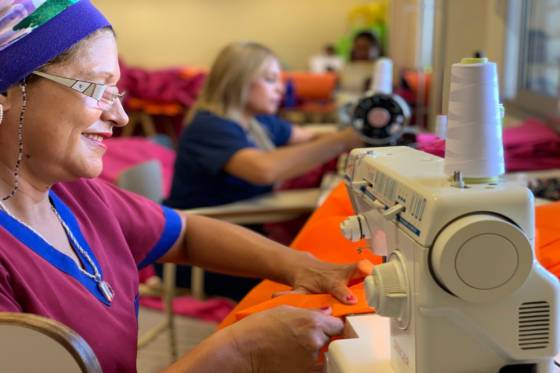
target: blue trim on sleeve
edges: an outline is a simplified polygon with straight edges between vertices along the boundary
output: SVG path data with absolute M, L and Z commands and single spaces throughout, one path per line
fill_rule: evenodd
M 138 265 L 138 269 L 141 269 L 153 263 L 167 252 L 172 247 L 179 237 L 182 227 L 181 219 L 178 213 L 174 210 L 165 206 L 161 206 L 165 220 L 165 224 L 159 240 L 147 255 Z

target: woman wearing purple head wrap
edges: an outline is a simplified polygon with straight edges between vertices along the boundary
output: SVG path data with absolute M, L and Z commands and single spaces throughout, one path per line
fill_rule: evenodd
M 355 265 L 334 265 L 321 262 L 307 255 L 290 250 L 240 227 L 166 208 L 91 178 L 100 174 L 105 150 L 104 139 L 110 137 L 114 128 L 126 125 L 128 119 L 120 101 L 122 94 L 115 88 L 119 77 L 116 42 L 110 24 L 88 0 L 0 0 L 0 211 L 0 311 L 36 313 L 59 321 L 75 330 L 91 345 L 105 372 L 135 372 L 137 328 L 138 284 L 137 270 L 155 261 L 189 263 L 228 273 L 265 277 L 288 284 L 299 292 L 329 292 L 345 303 L 354 303 L 355 299 L 345 284 L 358 273 Z M 318 352 L 331 336 L 341 332 L 342 322 L 326 313 L 290 308 L 278 308 L 245 319 L 231 327 L 216 333 L 170 367 L 169 371 L 308 371 L 313 365 Z

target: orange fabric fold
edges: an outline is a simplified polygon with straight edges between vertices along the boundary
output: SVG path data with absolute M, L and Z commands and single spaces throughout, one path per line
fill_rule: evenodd
M 373 312 L 372 308 L 368 306 L 364 296 L 363 282 L 362 282 L 351 287 L 358 300 L 357 304 L 353 305 L 347 305 L 341 303 L 331 296 L 327 294 L 289 294 L 280 296 L 247 308 L 239 311 L 235 313 L 235 319 L 239 320 L 249 315 L 282 305 L 289 305 L 297 307 L 316 310 L 327 307 L 332 307 L 332 316 L 341 317 L 350 314 L 360 314 Z

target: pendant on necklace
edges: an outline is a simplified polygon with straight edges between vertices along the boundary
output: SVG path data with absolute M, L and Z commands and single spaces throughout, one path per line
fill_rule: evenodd
M 101 292 L 103 295 L 107 300 L 107 301 L 112 302 L 112 301 L 114 297 L 114 292 L 111 286 L 110 286 L 108 282 L 102 280 L 98 282 L 98 287 Z

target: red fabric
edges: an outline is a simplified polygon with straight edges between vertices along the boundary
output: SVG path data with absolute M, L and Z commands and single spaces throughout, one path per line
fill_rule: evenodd
M 115 184 L 119 175 L 125 170 L 140 163 L 153 159 L 157 160 L 161 163 L 163 174 L 163 186 L 164 196 L 168 196 L 171 186 L 175 156 L 174 151 L 147 139 L 134 137 L 109 138 L 103 142 L 107 145 L 107 150 L 103 160 L 104 164 L 100 178 Z
M 155 268 L 151 265 L 146 267 L 145 267 L 138 272 L 139 277 L 139 281 L 140 283 L 144 283 L 149 279 L 152 277 L 157 275 Z
M 120 90 L 126 91 L 128 96 L 154 102 L 165 103 L 179 103 L 185 108 L 190 108 L 195 101 L 198 94 L 202 86 L 206 75 L 201 72 L 194 75 L 188 75 L 184 73 L 185 68 L 172 68 L 156 70 L 149 70 L 141 68 L 129 67 L 121 61 L 121 78 L 118 84 Z
M 519 126 L 505 128 L 503 132 L 503 138 L 506 169 L 508 172 L 549 169 L 554 168 L 560 168 L 560 135 L 540 121 L 536 119 L 528 119 Z M 443 157 L 445 150 L 445 142 L 433 135 L 418 135 L 418 148 L 429 153 Z

